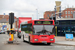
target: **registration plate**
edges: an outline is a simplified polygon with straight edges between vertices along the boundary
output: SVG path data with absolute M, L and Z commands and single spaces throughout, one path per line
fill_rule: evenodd
M 42 41 L 42 43 L 47 43 L 47 41 Z

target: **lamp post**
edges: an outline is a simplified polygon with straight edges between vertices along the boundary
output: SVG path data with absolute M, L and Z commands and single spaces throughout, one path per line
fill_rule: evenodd
M 38 9 L 36 9 L 37 18 L 38 20 Z
M 56 5 L 55 7 L 55 22 L 56 20 Z
M 4 12 L 3 19 L 5 15 L 5 14 Z

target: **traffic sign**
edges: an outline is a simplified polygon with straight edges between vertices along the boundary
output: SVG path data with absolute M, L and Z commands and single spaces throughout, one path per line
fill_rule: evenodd
M 66 39 L 73 39 L 73 34 L 64 34 L 66 35 Z

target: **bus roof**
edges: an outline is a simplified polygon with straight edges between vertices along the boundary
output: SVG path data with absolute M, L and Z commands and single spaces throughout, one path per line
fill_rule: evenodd
M 25 24 L 32 23 L 32 20 L 28 21 L 25 21 L 20 24 Z
M 20 29 L 20 24 L 23 22 L 28 21 L 33 19 L 30 17 L 19 17 L 19 27 Z
M 58 18 L 60 19 L 55 19 L 58 20 L 75 20 L 75 18 Z
M 32 20 L 35 21 L 55 21 L 53 20 L 48 19 L 50 20 L 47 19 L 41 19 L 39 20 Z
M 25 21 L 20 24 L 25 24 L 32 23 L 34 21 L 55 21 L 53 20 L 49 20 L 45 19 L 47 20 L 35 20 Z

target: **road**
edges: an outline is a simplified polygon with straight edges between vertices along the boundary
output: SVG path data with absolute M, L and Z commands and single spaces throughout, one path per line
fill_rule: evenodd
M 41 44 L 37 44 L 33 45 L 35 44 L 30 44 L 26 42 L 23 42 L 22 39 L 19 39 L 19 43 L 21 44 L 16 45 L 18 44 L 6 44 L 7 38 L 8 40 L 8 35 L 6 34 L 0 34 L 0 50 L 75 50 L 75 47 L 73 46 L 65 46 L 52 44 L 50 45 Z

